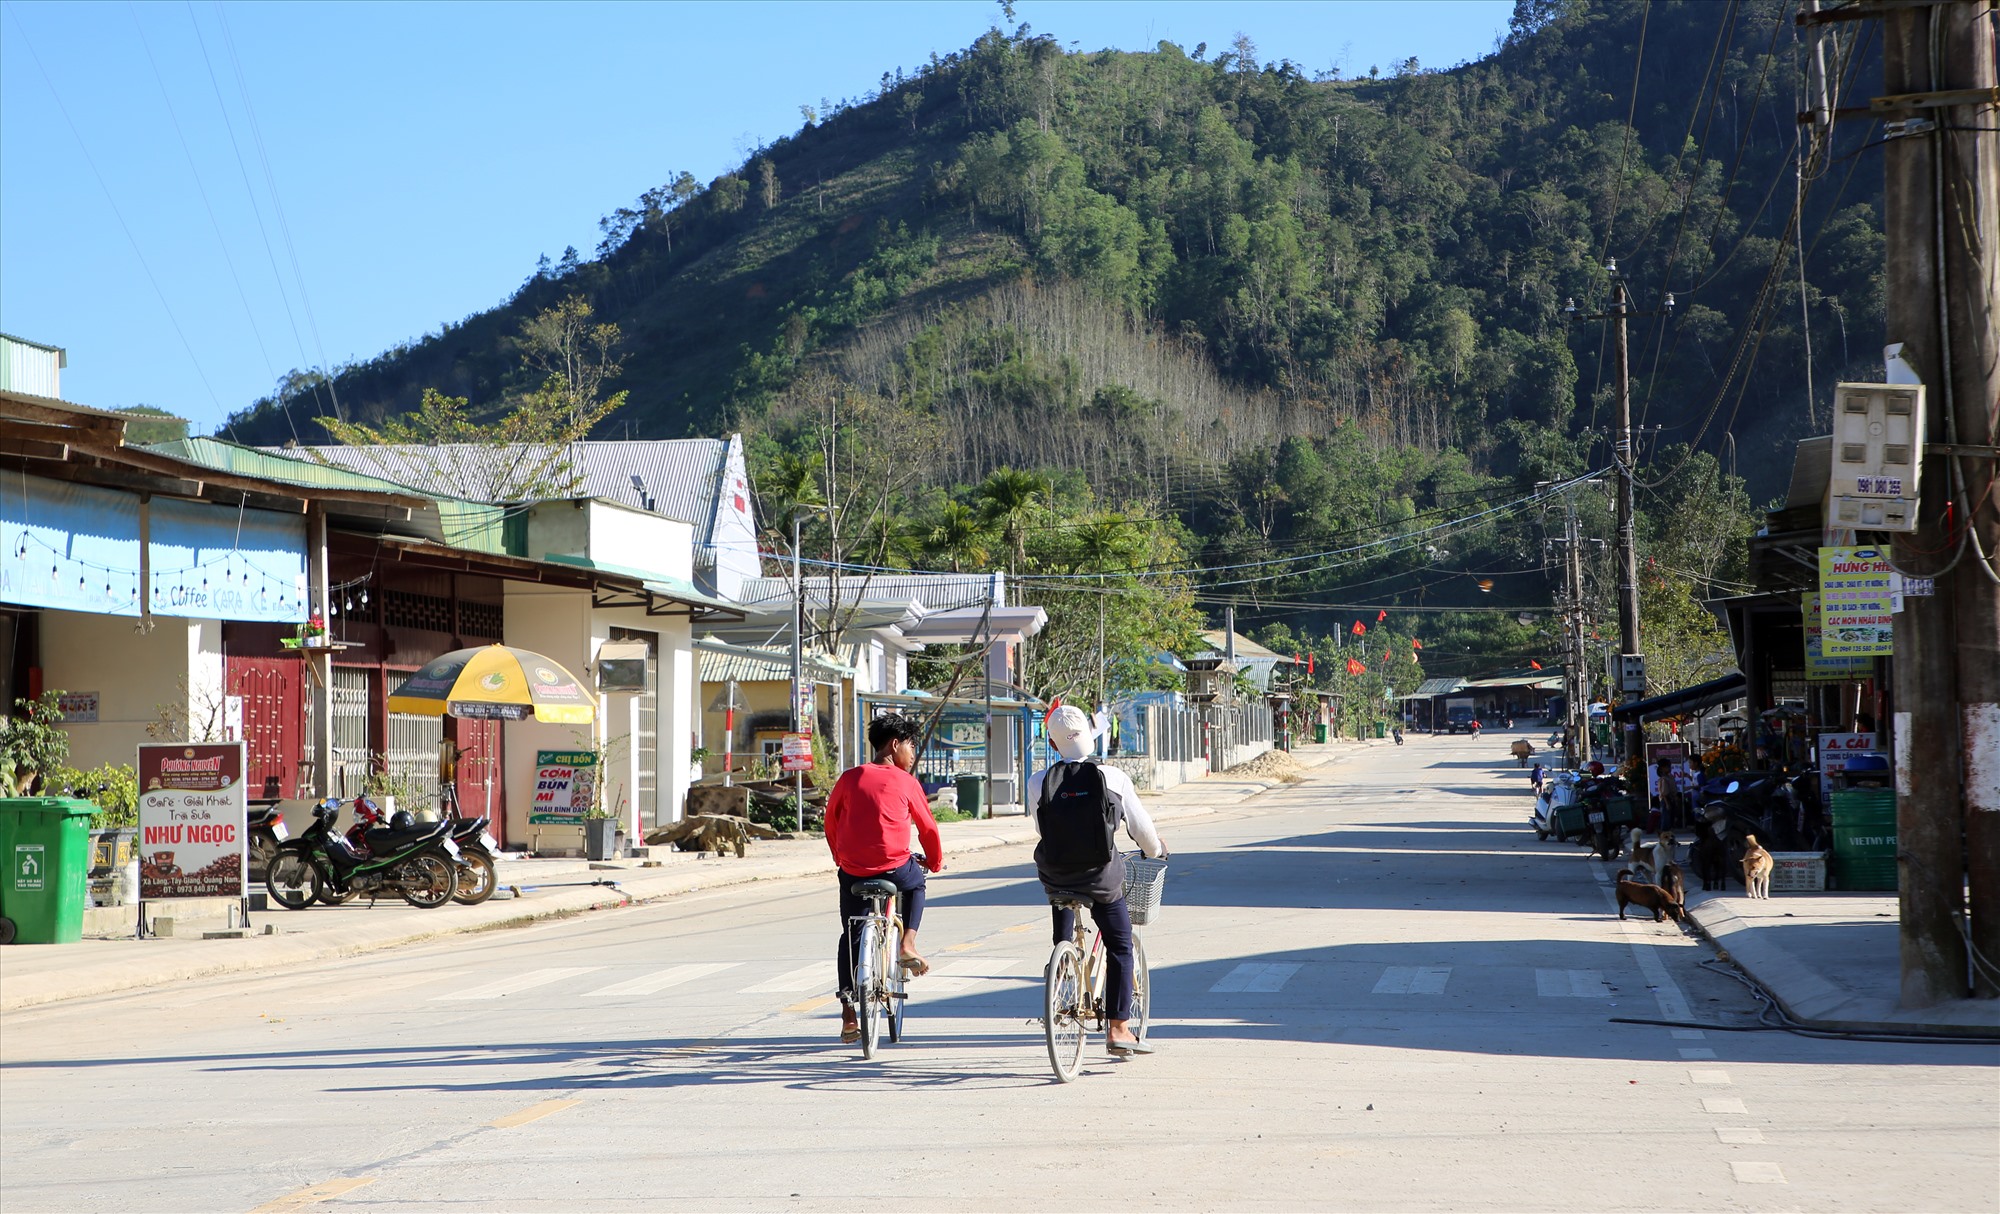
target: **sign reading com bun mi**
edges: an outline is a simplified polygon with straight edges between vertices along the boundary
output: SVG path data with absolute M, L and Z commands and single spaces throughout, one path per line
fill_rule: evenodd
M 238 743 L 143 744 L 138 748 L 140 897 L 143 901 L 203 897 L 243 898 L 247 884 L 246 837 L 247 796 L 244 781 L 244 744 Z

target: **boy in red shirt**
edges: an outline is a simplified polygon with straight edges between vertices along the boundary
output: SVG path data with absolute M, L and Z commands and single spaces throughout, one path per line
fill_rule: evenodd
M 875 759 L 842 773 L 828 796 L 824 817 L 826 841 L 839 870 L 839 910 L 842 928 L 837 954 L 838 994 L 842 1004 L 842 1042 L 859 1040 L 859 1026 L 852 987 L 853 919 L 865 913 L 865 902 L 851 891 L 854 884 L 871 879 L 889 880 L 899 888 L 904 930 L 900 944 L 900 964 L 915 977 L 926 973 L 929 965 L 917 950 L 917 937 L 924 906 L 926 885 L 925 868 L 934 873 L 944 868 L 941 838 L 921 784 L 910 774 L 916 763 L 920 724 L 909 717 L 889 713 L 870 722 L 867 734 Z M 923 857 L 914 856 L 909 843 L 913 825 L 923 849 Z

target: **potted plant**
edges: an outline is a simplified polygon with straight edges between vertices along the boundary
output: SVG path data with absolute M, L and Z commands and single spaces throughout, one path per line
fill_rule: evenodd
M 617 848 L 616 843 L 618 823 L 611 810 L 600 803 L 594 804 L 586 811 L 583 820 L 585 853 L 587 860 L 602 861 L 613 859 Z

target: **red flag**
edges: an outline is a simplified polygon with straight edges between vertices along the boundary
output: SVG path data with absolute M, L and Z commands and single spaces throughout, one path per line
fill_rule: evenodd
M 1377 623 L 1381 623 L 1386 620 L 1386 609 L 1378 611 Z
M 1531 668 L 1538 671 L 1542 669 L 1541 665 L 1538 661 L 1531 659 Z
M 1300 663 L 1301 659 L 1299 653 L 1295 651 L 1293 660 L 1295 665 Z
M 1422 650 L 1423 646 L 1420 640 L 1413 637 L 1411 643 L 1414 650 Z
M 1306 664 L 1309 677 L 1314 674 L 1315 665 L 1314 660 L 1314 655 L 1309 651 L 1306 656 Z
M 1365 671 L 1365 666 L 1358 659 L 1350 658 L 1347 661 L 1347 672 L 1351 675 L 1362 675 Z
M 1384 657 L 1383 661 L 1385 665 L 1391 661 L 1393 656 L 1393 650 L 1385 649 Z
M 1352 626 L 1351 631 L 1352 635 L 1359 637 L 1365 634 L 1366 630 L 1365 625 L 1357 619 Z

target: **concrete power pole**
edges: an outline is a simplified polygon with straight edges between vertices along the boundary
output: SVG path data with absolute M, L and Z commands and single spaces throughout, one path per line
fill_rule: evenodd
M 1630 377 L 1627 330 L 1629 298 L 1624 280 L 1613 275 L 1613 307 L 1616 390 L 1616 435 L 1614 443 L 1614 462 L 1617 474 L 1616 557 L 1618 564 L 1618 602 L 1620 633 L 1620 654 L 1629 656 L 1641 654 L 1634 510 L 1634 448 L 1631 423 Z M 1641 725 L 1634 719 L 1626 724 L 1621 734 L 1623 756 L 1629 757 L 1640 753 Z M 1606 689 L 1610 692 L 1623 692 L 1623 662 L 1621 658 L 1619 685 Z
M 2000 398 L 2000 346 L 1993 313 L 2000 248 L 1995 197 L 2000 175 L 1995 139 L 1994 13 L 1988 4 L 1961 2 L 1884 10 L 1884 94 L 1873 107 L 1894 121 L 1884 150 L 1888 341 L 1904 343 L 1903 358 L 1926 385 L 1929 423 L 1916 531 L 1896 539 L 1895 564 L 1912 574 L 1938 573 L 1935 597 L 1907 597 L 1895 625 L 1895 737 L 1898 802 L 1902 1003 L 1914 1007 L 1965 996 L 1976 984 L 1979 995 L 2000 995 L 2000 798 L 2000 602 L 1993 564 L 2000 535 L 1993 446 Z M 1961 935 L 1958 914 L 1970 878 L 1969 935 Z

